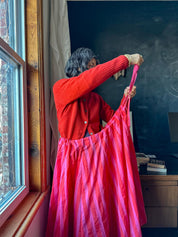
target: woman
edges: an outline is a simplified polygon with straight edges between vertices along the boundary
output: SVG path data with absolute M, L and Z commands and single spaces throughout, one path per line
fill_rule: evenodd
M 58 126 L 61 137 L 64 137 L 70 139 L 78 139 L 83 137 L 88 134 L 92 135 L 98 132 L 102 129 L 101 120 L 108 122 L 111 118 L 113 116 L 114 112 L 109 105 L 105 103 L 103 99 L 97 94 L 91 91 L 109 78 L 117 72 L 127 68 L 130 65 L 137 64 L 141 65 L 143 58 L 139 54 L 127 55 L 118 57 L 106 63 L 102 64 L 98 64 L 98 60 L 94 53 L 90 49 L 84 48 L 79 48 L 73 53 L 67 63 L 65 68 L 66 74 L 70 79 L 62 79 L 56 82 L 53 89 L 56 108 L 57 112 L 58 122 Z M 132 98 L 136 92 L 135 86 L 130 94 Z M 129 93 L 129 88 L 125 88 L 125 94 Z
M 101 146 L 96 148 L 98 141 L 98 133 L 102 141 L 104 135 L 99 132 L 103 129 L 101 121 L 109 122 L 113 116 L 115 112 L 97 93 L 91 91 L 119 71 L 123 70 L 132 65 L 136 64 L 141 65 L 144 61 L 141 55 L 137 54 L 128 55 L 122 55 L 100 65 L 97 58 L 90 48 L 79 48 L 72 54 L 67 63 L 65 69 L 66 75 L 70 78 L 57 81 L 53 87 L 54 97 L 57 112 L 58 122 L 58 126 L 61 137 L 59 143 L 55 167 L 48 219 L 47 236 L 119 236 L 120 231 L 117 224 L 111 227 L 111 218 L 110 211 L 112 199 L 107 195 L 110 189 L 109 184 L 110 175 L 103 177 L 104 183 L 100 176 L 100 172 L 97 164 L 103 156 L 100 150 Z M 131 97 L 135 96 L 136 90 L 135 86 L 130 93 L 128 86 L 124 91 L 125 96 L 129 95 Z M 107 190 L 105 194 L 101 194 L 103 190 Z M 99 153 L 94 151 L 99 148 Z M 104 168 L 106 165 L 99 165 Z M 93 174 L 92 167 L 95 167 Z M 97 158 L 95 154 L 99 154 Z

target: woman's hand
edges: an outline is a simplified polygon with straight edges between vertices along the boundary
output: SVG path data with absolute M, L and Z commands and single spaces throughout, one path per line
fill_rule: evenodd
M 140 66 L 144 61 L 143 57 L 141 56 L 143 55 L 137 54 L 132 54 L 131 57 L 131 63 L 132 65 L 136 64 Z
M 125 56 L 128 58 L 130 66 L 131 65 L 135 65 L 136 64 L 140 66 L 144 61 L 143 57 L 141 56 L 143 55 L 137 54 L 126 54 Z
M 127 96 L 127 95 L 131 98 L 133 98 L 136 94 L 136 86 L 133 86 L 132 90 L 133 91 L 129 92 L 130 90 L 129 86 L 127 87 L 126 87 L 124 91 L 124 95 Z

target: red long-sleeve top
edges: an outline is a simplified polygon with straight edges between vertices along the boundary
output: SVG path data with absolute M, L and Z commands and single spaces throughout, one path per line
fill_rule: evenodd
M 72 139 L 79 139 L 85 136 L 86 129 L 90 135 L 97 133 L 101 130 L 101 120 L 108 122 L 111 118 L 115 111 L 96 93 L 91 91 L 97 87 L 117 72 L 125 69 L 129 66 L 129 62 L 127 58 L 123 55 L 120 56 L 102 64 L 100 64 L 95 67 L 85 71 L 78 76 L 67 79 L 62 79 L 58 81 L 54 84 L 53 90 L 55 103 L 57 112 L 58 123 L 58 127 L 61 137 Z

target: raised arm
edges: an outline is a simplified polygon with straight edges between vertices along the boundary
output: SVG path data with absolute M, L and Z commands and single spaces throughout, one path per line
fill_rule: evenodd
M 129 66 L 135 64 L 141 65 L 143 63 L 143 59 L 141 55 L 139 54 L 134 54 L 130 55 L 129 54 L 125 55 L 122 55 L 115 58 L 105 63 L 101 64 L 98 65 L 90 69 L 85 71 L 77 76 L 69 79 L 62 79 L 56 82 L 53 88 L 55 102 L 57 106 L 58 103 L 64 105 L 69 103 L 79 98 L 85 94 L 88 93 L 97 87 L 117 72 L 127 68 Z
M 112 76 L 114 74 L 118 71 L 125 69 L 129 66 L 129 61 L 127 57 L 123 55 L 120 56 L 102 64 L 100 64 L 95 67 L 85 71 L 78 76 L 77 77 L 73 77 L 69 79 L 62 79 L 56 82 L 53 88 L 54 96 L 56 104 L 57 103 L 63 104 L 67 104 L 79 98 L 85 94 L 91 91 L 97 87 Z

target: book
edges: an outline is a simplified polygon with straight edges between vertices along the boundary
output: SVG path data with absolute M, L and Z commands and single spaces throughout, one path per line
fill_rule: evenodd
M 150 158 L 148 156 L 143 153 L 136 153 L 137 165 L 138 166 L 140 166 L 142 164 L 147 164 L 149 162 Z
M 161 168 L 166 168 L 165 161 L 156 159 L 150 159 L 148 163 L 146 164 L 150 167 Z
M 154 159 L 152 158 L 156 159 L 157 158 L 156 155 L 152 154 L 147 154 L 147 155 L 150 159 Z
M 150 167 L 159 168 L 165 168 L 167 167 L 163 164 L 149 163 L 148 161 L 147 165 Z
M 147 172 L 157 173 L 162 174 L 160 173 L 164 174 L 167 174 L 167 168 L 160 168 L 147 166 Z

